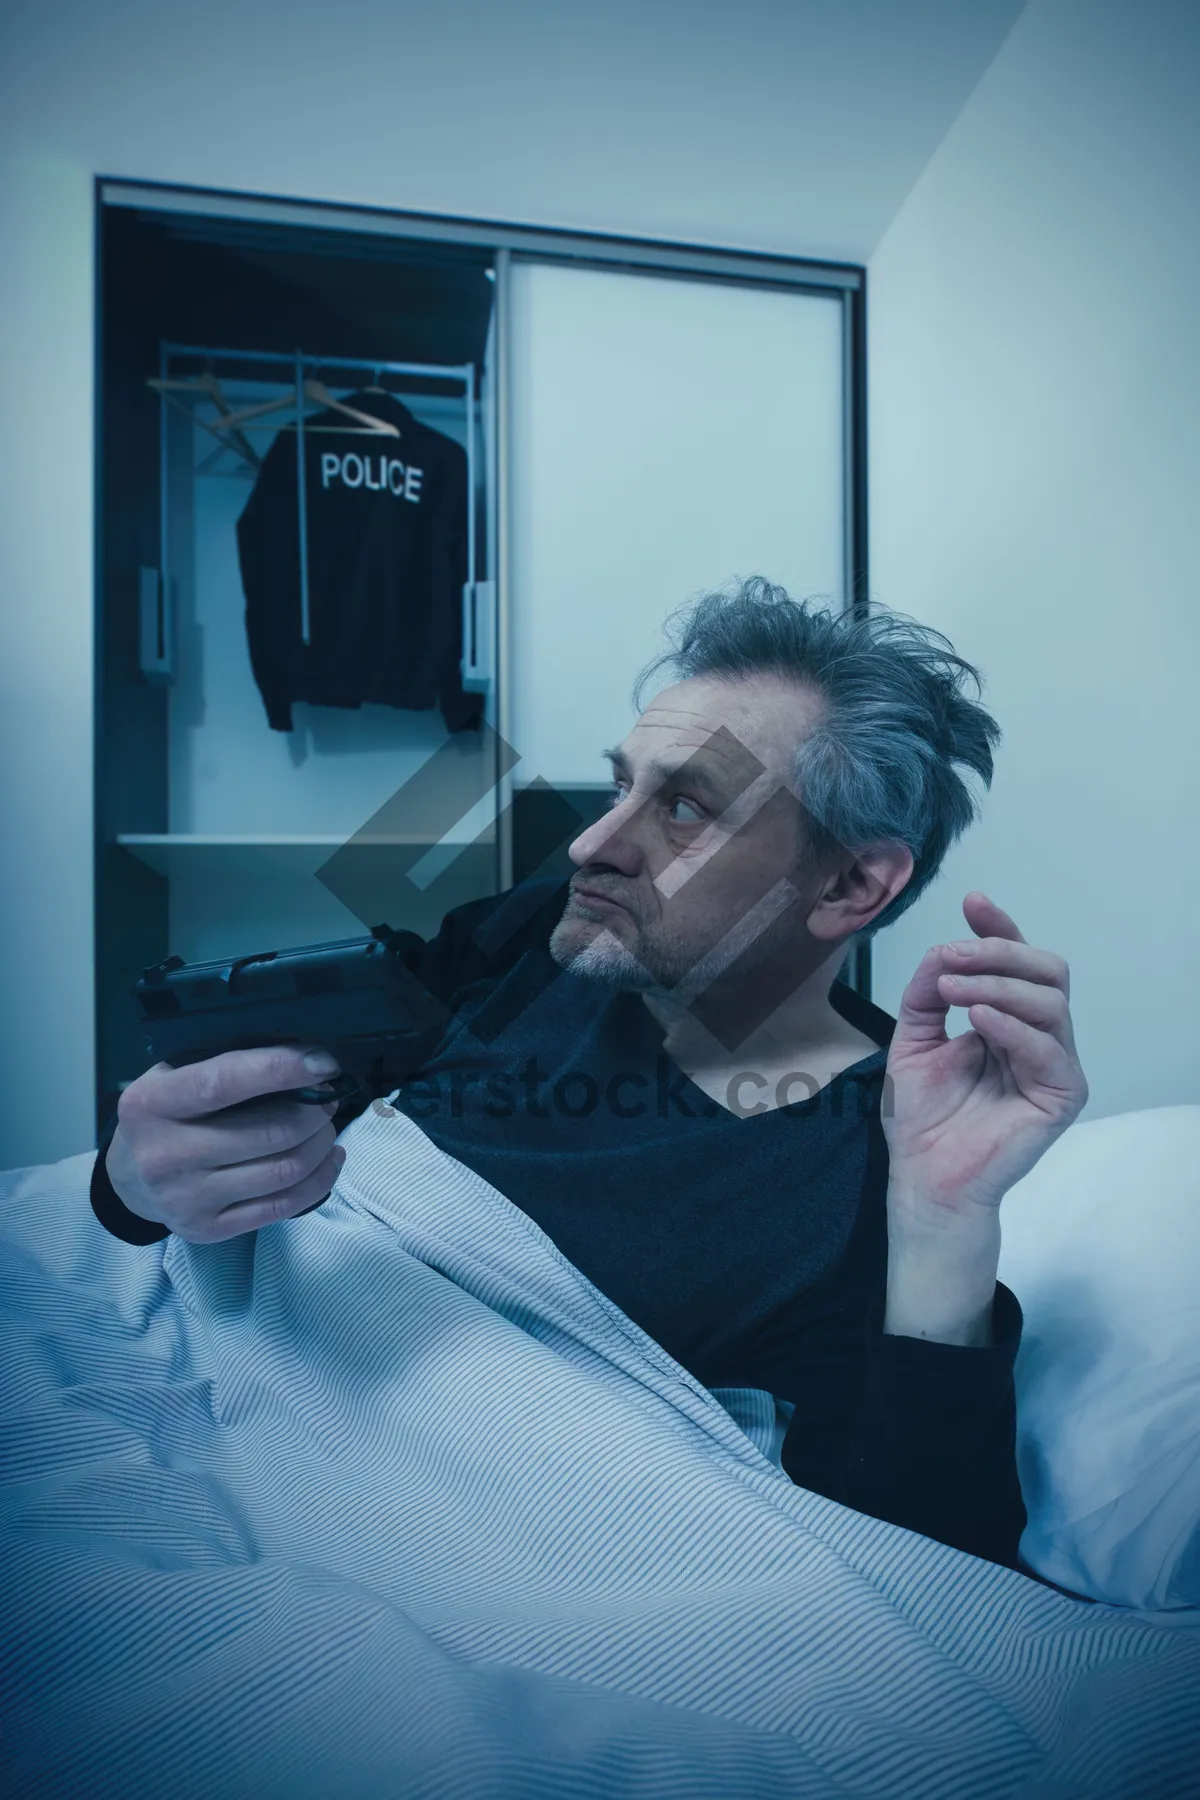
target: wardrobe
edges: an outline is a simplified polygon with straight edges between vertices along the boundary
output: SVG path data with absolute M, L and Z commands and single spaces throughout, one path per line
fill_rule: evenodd
M 448 909 L 535 875 L 568 873 L 568 842 L 609 804 L 605 749 L 629 729 L 634 675 L 663 648 L 663 619 L 698 593 L 759 572 L 801 594 L 854 606 L 866 594 L 862 270 L 747 253 L 106 182 L 97 188 L 96 977 L 98 1127 L 148 1061 L 129 991 L 143 969 L 172 953 L 192 962 L 358 935 L 379 922 L 431 935 Z M 464 728 L 438 706 L 293 704 L 289 730 L 272 729 L 253 665 L 238 530 L 268 456 L 296 469 L 296 533 L 272 540 L 302 639 L 321 623 L 357 630 L 351 591 L 309 565 L 315 537 L 313 485 L 391 486 L 390 501 L 406 506 L 404 436 L 371 423 L 377 413 L 405 419 L 462 474 L 460 570 L 429 603 L 454 609 L 456 680 L 474 715 Z M 870 969 L 860 951 L 849 974 L 865 991 Z

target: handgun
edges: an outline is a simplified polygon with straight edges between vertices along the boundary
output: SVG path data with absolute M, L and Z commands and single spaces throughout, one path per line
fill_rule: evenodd
M 154 1059 L 178 1068 L 232 1050 L 296 1044 L 320 1044 L 335 1055 L 342 1073 L 328 1084 L 296 1088 L 291 1097 L 309 1104 L 340 1103 L 365 1089 L 377 1096 L 400 1084 L 442 1034 L 450 1013 L 412 971 L 425 943 L 413 932 L 395 931 L 385 924 L 374 926 L 368 936 L 189 964 L 175 954 L 146 969 L 132 990 L 148 1050 Z

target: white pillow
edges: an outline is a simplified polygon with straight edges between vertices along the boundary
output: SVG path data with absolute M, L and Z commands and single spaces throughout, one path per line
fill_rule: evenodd
M 1020 1547 L 1028 1568 L 1067 1590 L 1110 1604 L 1153 1610 L 1200 1607 L 1200 1106 L 1177 1106 L 1085 1122 L 1070 1128 L 1003 1203 L 1000 1278 L 1018 1296 L 1026 1321 L 1016 1368 L 1019 1471 L 1029 1519 Z

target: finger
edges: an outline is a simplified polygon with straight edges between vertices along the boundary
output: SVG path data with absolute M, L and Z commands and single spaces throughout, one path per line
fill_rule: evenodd
M 1013 941 L 1000 937 L 987 937 L 981 939 L 956 941 L 946 945 L 943 966 L 962 974 L 990 974 L 1020 978 L 1059 989 L 1065 996 L 1069 996 L 1069 968 L 1067 962 L 1056 953 L 1027 944 L 1024 940 Z
M 963 913 L 972 929 L 978 936 L 991 936 L 1024 943 L 1023 935 L 1012 918 L 986 895 L 977 890 L 966 896 L 963 902 Z
M 1069 993 L 1069 971 L 1065 961 L 1054 953 L 1000 936 L 935 946 L 927 952 L 904 993 L 898 1015 L 896 1035 L 927 1046 L 945 1040 L 945 1018 L 950 1003 L 964 1003 L 941 984 L 941 975 L 947 972 L 962 976 L 994 975 L 1042 985 L 1066 998 Z
M 927 1046 L 946 1041 L 945 1023 L 950 1004 L 940 989 L 939 977 L 944 968 L 944 945 L 935 945 L 926 952 L 903 993 L 897 1015 L 896 1040 Z
M 188 1166 L 209 1169 L 246 1162 L 260 1157 L 286 1153 L 320 1132 L 337 1113 L 336 1100 L 312 1106 L 282 1097 L 260 1097 L 189 1124 L 178 1124 L 171 1132 L 187 1132 Z
M 161 1063 L 155 1067 L 152 1100 L 147 1099 L 148 1108 L 167 1118 L 190 1119 L 220 1111 L 255 1097 L 310 1085 L 337 1073 L 338 1063 L 320 1046 L 304 1045 L 230 1051 L 177 1069 Z M 323 1058 L 314 1068 L 305 1058 Z
M 305 1141 L 283 1152 L 240 1161 L 206 1171 L 197 1187 L 190 1211 L 213 1214 L 232 1204 L 264 1198 L 289 1189 L 304 1181 L 328 1156 L 336 1141 L 336 1133 L 331 1121 L 322 1121 L 317 1132 Z
M 189 1183 L 198 1175 L 203 1178 L 216 1170 L 270 1154 L 284 1155 L 322 1130 L 328 1131 L 337 1107 L 335 1101 L 312 1107 L 275 1100 L 259 1101 L 193 1122 L 164 1119 L 154 1114 L 145 1120 L 134 1160 L 139 1180 L 151 1191 L 165 1192 L 182 1178 Z
M 1033 1103 L 1056 1113 L 1078 1110 L 1087 1094 L 1086 1083 L 1077 1061 L 1053 1035 L 986 1004 L 969 1007 L 968 1015 L 972 1027 L 994 1052 L 1005 1054 L 1013 1078 L 1023 1095 Z
M 336 1184 L 347 1153 L 342 1146 L 336 1146 L 315 1170 L 302 1181 L 267 1198 L 242 1202 L 227 1207 L 206 1222 L 204 1238 L 195 1241 L 218 1242 L 295 1217 L 327 1198 Z
M 952 1005 L 967 1007 L 981 1003 L 1054 1035 L 1065 1048 L 1073 1049 L 1074 1045 L 1069 1006 L 1060 988 L 1001 976 L 957 974 L 947 971 L 938 978 L 941 991 Z

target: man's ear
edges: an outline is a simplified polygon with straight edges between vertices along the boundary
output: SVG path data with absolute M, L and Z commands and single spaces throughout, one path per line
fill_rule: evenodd
M 912 853 L 905 844 L 889 840 L 857 853 L 843 851 L 836 866 L 827 873 L 807 921 L 808 932 L 819 941 L 837 941 L 862 930 L 901 892 L 911 878 L 914 862 Z

